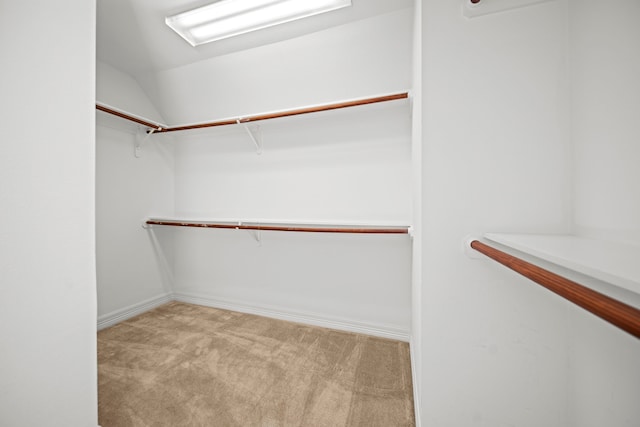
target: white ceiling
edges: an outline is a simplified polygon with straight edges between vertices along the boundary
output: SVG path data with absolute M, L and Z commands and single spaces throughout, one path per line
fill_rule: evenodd
M 352 0 L 352 7 L 258 31 L 196 47 L 192 47 L 164 23 L 165 17 L 214 2 L 211 0 L 97 0 L 97 58 L 135 77 L 139 77 L 147 73 L 177 67 L 213 57 L 301 36 L 313 32 L 405 8 L 412 7 L 414 0 Z

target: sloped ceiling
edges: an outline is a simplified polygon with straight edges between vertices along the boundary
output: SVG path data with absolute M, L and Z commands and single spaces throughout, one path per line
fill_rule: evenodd
M 97 0 L 97 59 L 102 61 L 138 79 L 145 75 L 189 64 L 213 57 L 293 38 L 339 25 L 406 8 L 412 7 L 414 0 L 352 0 L 352 7 L 297 21 L 193 48 L 164 24 L 164 18 L 168 16 L 208 4 L 212 0 Z

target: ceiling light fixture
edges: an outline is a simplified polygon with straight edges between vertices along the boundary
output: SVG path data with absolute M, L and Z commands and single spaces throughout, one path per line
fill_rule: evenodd
M 227 38 L 322 13 L 346 7 L 351 5 L 351 0 L 222 0 L 212 4 L 165 18 L 165 23 L 193 46 Z

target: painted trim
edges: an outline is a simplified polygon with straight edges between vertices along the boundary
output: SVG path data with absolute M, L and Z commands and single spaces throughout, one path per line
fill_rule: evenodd
M 475 17 L 496 13 L 518 8 L 530 6 L 535 4 L 547 2 L 553 0 L 481 0 L 474 4 L 471 0 L 462 0 L 463 4 L 463 15 L 467 18 L 471 19 Z
M 356 333 L 409 342 L 409 332 L 400 329 L 351 321 L 347 319 L 337 318 L 328 318 L 314 313 L 286 310 L 276 307 L 250 305 L 236 301 L 208 296 L 179 292 L 173 294 L 174 301 L 177 301 L 246 313 L 282 320 Z
M 380 325 L 357 322 L 342 318 L 329 318 L 315 313 L 285 310 L 280 308 L 261 305 L 250 305 L 237 301 L 196 294 L 180 292 L 176 293 L 167 293 L 121 309 L 112 312 L 99 317 L 97 323 L 98 331 L 143 313 L 168 302 L 176 301 L 235 311 L 288 321 L 344 331 L 386 338 L 406 342 L 410 341 L 409 332 L 401 329 Z
M 409 343 L 410 353 L 410 358 L 412 375 L 413 395 L 414 411 L 415 423 L 415 427 L 421 427 L 421 417 L 420 412 L 421 408 L 420 401 L 421 403 L 418 382 L 417 371 L 416 366 L 417 362 L 417 356 L 414 349 L 415 347 L 412 339 Z
M 97 331 L 114 325 L 118 323 L 143 313 L 164 304 L 174 300 L 172 293 L 166 293 L 143 301 L 98 317 L 97 322 Z

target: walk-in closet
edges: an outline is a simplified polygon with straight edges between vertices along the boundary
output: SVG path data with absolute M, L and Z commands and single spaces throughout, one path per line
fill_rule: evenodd
M 101 425 L 135 424 L 139 418 L 170 423 L 183 418 L 195 425 L 217 415 L 223 425 L 415 425 L 410 358 L 412 223 L 411 103 L 413 3 L 409 1 L 352 4 L 348 12 L 332 12 L 336 22 L 307 21 L 319 28 L 287 28 L 287 38 L 265 31 L 194 48 L 179 37 L 162 21 L 147 19 L 153 12 L 172 16 L 189 5 L 122 2 L 98 2 L 98 35 L 96 143 L 96 219 L 97 239 L 99 411 Z M 158 61 L 177 64 L 141 73 L 134 67 L 155 66 L 153 59 L 139 58 L 129 64 L 123 57 L 126 43 L 135 35 L 155 43 L 136 42 L 147 51 L 161 44 L 167 52 L 158 52 Z M 173 321 L 157 330 L 145 323 L 145 313 L 158 308 Z M 163 333 L 184 344 L 180 356 L 148 339 Z M 193 313 L 230 319 L 207 332 Z M 171 391 L 184 397 L 189 409 L 154 411 L 153 407 L 171 408 Z M 117 24 L 133 13 L 150 27 L 125 28 Z M 277 326 L 269 320 L 235 318 L 241 313 L 292 323 L 298 326 Z M 187 307 L 176 302 L 220 311 L 189 310 L 189 328 L 180 325 Z M 198 389 L 177 386 L 196 373 L 202 378 Z M 244 44 L 220 53 L 229 43 Z M 262 37 L 281 37 L 267 43 Z
M 640 1 L 631 0 L 331 0 L 325 9 L 320 0 L 66 0 L 58 1 L 0 1 L 0 115 L 4 127 L 0 145 L 0 425 L 94 427 L 162 425 L 265 426 L 400 426 L 637 427 L 640 423 L 640 151 L 637 125 L 640 121 Z M 269 17 L 272 21 L 236 29 L 219 22 L 225 13 L 232 24 L 246 24 L 245 17 Z M 194 10 L 218 11 L 208 26 Z M 315 15 L 296 9 L 313 3 Z M 276 7 L 273 15 L 257 7 Z

